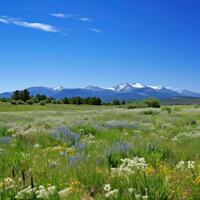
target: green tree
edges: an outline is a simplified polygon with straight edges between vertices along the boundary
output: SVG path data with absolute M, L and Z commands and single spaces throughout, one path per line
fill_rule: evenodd
M 113 100 L 112 104 L 115 105 L 121 105 L 120 101 L 116 99 L 114 100 Z
M 69 104 L 69 99 L 65 97 L 66 98 L 62 99 L 63 104 Z
M 144 100 L 144 102 L 147 106 L 148 107 L 156 108 L 160 108 L 160 101 L 158 99 L 154 98 L 152 98 Z
M 16 100 L 14 101 L 20 100 L 20 91 L 18 90 L 16 90 L 13 94 L 11 98 L 13 99 L 11 100 Z
M 30 93 L 26 88 L 25 90 L 21 91 L 20 94 L 20 100 L 24 101 L 25 102 L 29 100 L 31 98 Z

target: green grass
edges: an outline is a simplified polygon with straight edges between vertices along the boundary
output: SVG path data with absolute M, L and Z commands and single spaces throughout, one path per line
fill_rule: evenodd
M 94 199 L 100 200 L 105 199 L 137 199 L 164 200 L 200 199 L 200 108 L 193 106 L 178 106 L 156 109 L 147 108 L 137 109 L 129 109 L 125 107 L 105 106 L 48 105 L 44 106 L 36 105 L 11 105 L 7 103 L 0 103 L 0 199 L 21 199 L 32 199 L 67 199 L 71 200 Z M 131 164 L 124 168 L 123 159 L 130 159 Z M 110 191 L 104 191 L 106 183 L 110 186 Z M 195 161 L 190 166 L 187 161 Z M 59 193 L 66 188 L 68 192 Z M 56 187 L 49 193 L 51 186 Z M 183 160 L 185 164 L 177 165 Z M 27 186 L 31 188 L 24 191 Z M 67 195 L 62 198 L 62 194 Z

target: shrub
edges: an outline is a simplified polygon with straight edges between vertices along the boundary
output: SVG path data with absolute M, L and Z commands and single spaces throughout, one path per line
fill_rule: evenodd
M 56 100 L 52 100 L 51 103 L 53 104 L 57 104 L 57 101 Z
M 34 100 L 30 99 L 32 100 L 28 100 L 27 103 L 29 105 L 33 105 L 34 104 Z
M 8 99 L 4 98 L 0 98 L 0 101 L 3 102 L 8 102 Z
M 162 111 L 166 111 L 170 114 L 172 112 L 172 108 L 168 106 L 164 107 L 162 107 Z
M 113 100 L 112 104 L 115 105 L 121 105 L 120 101 L 116 99 L 114 100 Z
M 19 105 L 23 105 L 24 103 L 24 101 L 20 100 L 18 100 L 17 103 Z
M 145 108 L 148 106 L 142 101 L 138 101 L 134 102 L 128 105 L 127 108 L 128 109 L 132 109 L 141 108 Z
M 160 101 L 157 99 L 152 98 L 144 100 L 144 102 L 147 106 L 148 107 L 156 108 L 160 108 Z
M 12 105 L 17 105 L 17 101 L 13 100 L 11 102 Z
M 69 104 L 69 99 L 68 98 L 64 98 L 63 100 L 62 98 L 62 103 L 65 104 Z
M 58 100 L 57 99 L 56 104 L 62 104 L 62 101 Z
M 46 100 L 42 101 L 40 103 L 41 106 L 45 106 L 47 104 Z
M 188 119 L 190 120 L 187 120 L 186 125 L 191 126 L 193 126 L 197 124 L 196 120 L 192 119 Z
M 142 113 L 145 115 L 155 115 L 159 114 L 159 112 L 151 110 L 147 110 Z
M 8 128 L 4 127 L 0 127 L 0 136 L 7 136 L 7 132 Z

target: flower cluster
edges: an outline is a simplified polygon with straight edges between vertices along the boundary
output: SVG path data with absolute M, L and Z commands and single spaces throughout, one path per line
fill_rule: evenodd
M 35 187 L 33 188 L 30 186 L 20 191 L 19 191 L 15 197 L 17 199 L 29 199 L 33 197 L 34 195 L 38 198 L 36 199 L 48 199 L 53 195 L 56 193 L 56 187 L 54 186 L 47 187 L 47 188 L 41 185 L 38 189 Z
M 121 175 L 126 174 L 130 174 L 134 173 L 135 170 L 142 170 L 142 171 L 146 169 L 148 165 L 147 164 L 144 158 L 134 157 L 133 159 L 125 158 L 126 159 L 121 159 L 122 164 L 117 168 L 111 168 L 111 170 L 112 174 L 116 174 Z
M 67 198 L 71 192 L 71 188 L 69 187 L 70 188 L 66 188 L 58 192 L 58 194 L 60 198 L 61 199 L 66 200 L 64 199 L 68 199 Z
M 148 200 L 149 199 L 148 192 L 147 188 L 145 188 L 145 195 L 137 194 L 139 193 L 134 192 L 135 198 L 135 199 L 139 200 L 143 199 L 141 200 Z
M 30 186 L 18 192 L 16 196 L 15 195 L 15 199 L 28 199 L 32 198 L 35 192 L 36 192 L 36 188 L 33 188 Z
M 194 161 L 190 161 L 184 162 L 186 161 L 180 161 L 176 166 L 177 169 L 185 169 L 186 166 L 188 169 L 194 169 L 195 162 Z
M 104 188 L 105 193 L 106 191 L 105 197 L 108 198 L 117 198 L 119 190 L 118 189 L 110 190 L 112 189 L 110 184 L 105 184 L 103 190 Z
M 15 187 L 15 183 L 14 179 L 13 179 L 9 177 L 7 178 L 6 178 L 1 182 L 0 183 L 0 187 L 5 188 L 7 190 L 11 189 Z
M 51 135 L 54 139 L 59 140 L 65 142 L 70 146 L 72 146 L 76 144 L 79 140 L 80 139 L 80 135 L 71 131 L 68 127 L 60 127 L 56 129 L 51 133 Z

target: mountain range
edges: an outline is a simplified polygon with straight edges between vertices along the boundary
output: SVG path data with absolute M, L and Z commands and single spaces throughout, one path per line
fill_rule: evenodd
M 84 98 L 89 97 L 95 96 L 100 98 L 105 101 L 111 101 L 115 99 L 122 100 L 130 100 L 143 99 L 153 97 L 161 99 L 167 98 L 182 97 L 191 97 L 200 98 L 200 93 L 198 93 L 186 90 L 175 90 L 168 87 L 158 86 L 144 85 L 140 83 L 126 83 L 124 84 L 120 84 L 116 86 L 109 88 L 101 87 L 93 85 L 91 85 L 85 88 L 79 88 L 69 89 L 61 87 L 61 86 L 53 88 L 45 87 L 33 87 L 27 88 L 33 96 L 37 94 L 41 94 L 45 95 L 49 97 L 53 97 L 57 99 L 61 99 L 65 97 L 72 98 L 70 97 L 75 97 L 79 96 Z M 2 98 L 9 98 L 12 96 L 13 92 L 5 92 L 0 94 L 1 99 Z

